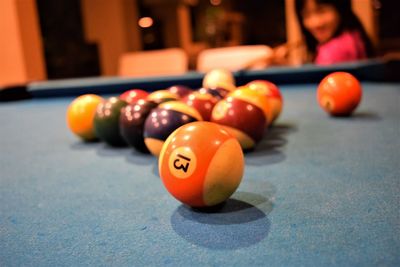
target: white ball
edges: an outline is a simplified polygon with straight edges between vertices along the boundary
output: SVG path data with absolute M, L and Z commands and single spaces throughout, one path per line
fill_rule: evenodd
M 229 70 L 223 69 L 213 69 L 206 74 L 203 79 L 203 87 L 208 88 L 225 87 L 223 88 L 228 87 L 228 88 L 235 87 L 235 80 L 233 74 Z

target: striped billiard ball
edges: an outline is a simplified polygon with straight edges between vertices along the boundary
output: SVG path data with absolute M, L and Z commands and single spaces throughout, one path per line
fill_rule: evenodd
M 170 101 L 159 105 L 158 107 L 154 109 L 146 119 L 144 127 L 144 140 L 146 145 L 148 149 L 153 155 L 158 156 L 161 150 L 161 148 L 164 142 L 172 132 L 181 126 L 188 123 L 202 120 L 200 113 L 195 109 L 179 101 Z
M 253 149 L 258 142 L 262 139 L 268 122 L 266 113 L 264 111 L 268 109 L 266 99 L 258 93 L 249 89 L 241 89 L 235 91 L 222 100 L 217 103 L 212 111 L 211 120 L 213 122 L 223 125 L 229 133 L 236 137 L 244 150 Z
M 238 187 L 241 181 L 244 170 L 244 156 L 240 145 L 237 140 L 218 124 L 203 121 L 190 123 L 179 128 L 170 135 L 163 146 L 159 159 L 159 173 L 163 183 L 170 194 L 183 203 L 192 207 L 205 207 L 217 205 L 230 197 Z
M 278 86 L 271 82 L 264 80 L 255 80 L 245 85 L 249 88 L 258 92 L 259 92 L 267 97 L 267 100 L 269 104 L 269 108 L 271 109 L 271 120 L 269 124 L 272 124 L 279 116 L 282 110 L 283 106 L 283 98 L 278 87 Z

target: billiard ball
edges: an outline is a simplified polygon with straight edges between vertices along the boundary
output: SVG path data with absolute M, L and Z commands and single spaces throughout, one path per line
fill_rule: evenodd
M 197 110 L 179 101 L 169 101 L 159 105 L 158 107 L 154 109 L 146 119 L 144 129 L 144 140 L 146 145 L 148 149 L 153 155 L 158 156 L 161 150 L 162 145 L 169 135 L 176 129 L 183 125 L 195 121 L 199 121 L 203 119 Z
M 153 101 L 154 102 L 158 104 L 160 104 L 164 102 L 176 100 L 179 100 L 179 95 L 175 93 L 173 93 L 167 90 L 158 90 L 151 93 L 147 96 L 147 100 Z
M 272 124 L 279 116 L 282 110 L 283 102 L 283 98 L 278 87 L 274 83 L 264 80 L 256 80 L 247 84 L 247 85 L 250 89 L 255 90 L 267 96 L 267 100 L 269 104 L 269 106 L 272 111 L 272 116 L 270 124 Z
M 217 124 L 209 122 L 192 122 L 179 128 L 170 135 L 163 146 L 159 159 L 159 173 L 163 183 L 170 194 L 183 203 L 192 207 L 204 207 L 213 206 L 223 202 L 233 194 L 240 184 L 244 170 L 244 158 L 240 143 L 222 127 Z
M 354 76 L 349 73 L 345 72 L 334 72 L 325 77 L 320 83 L 317 89 L 317 100 L 320 106 L 328 113 L 334 116 L 347 116 L 351 114 L 356 108 L 361 101 L 362 93 L 362 88 L 360 83 Z
M 126 91 L 119 96 L 119 98 L 123 100 L 129 104 L 133 104 L 137 102 L 138 100 L 142 99 L 146 99 L 149 94 L 149 93 L 143 90 L 139 89 L 132 89 L 127 91 Z
M 215 95 L 219 95 L 223 98 L 224 98 L 230 93 L 237 89 L 234 85 L 222 85 L 222 84 L 216 87 L 210 87 L 208 88 L 210 93 Z M 214 92 L 216 93 L 213 93 Z
M 173 85 L 175 86 L 168 87 L 166 90 L 174 94 L 180 96 L 178 97 L 182 98 L 189 94 L 193 92 L 193 90 L 186 86 L 182 85 Z
M 143 135 L 144 131 L 144 124 L 147 117 L 150 113 L 157 105 L 155 102 L 147 100 L 141 99 L 134 104 L 129 105 L 122 108 L 120 116 L 120 123 L 119 121 L 120 131 L 121 135 L 127 144 L 133 147 L 139 151 L 145 153 L 149 152 L 145 144 Z
M 207 88 L 201 87 L 203 88 L 199 88 L 197 91 L 203 94 L 210 94 L 215 97 L 219 100 L 223 99 L 230 91 L 227 90 L 222 88 Z
M 196 91 L 192 93 L 183 98 L 182 101 L 183 102 L 190 106 L 195 108 L 200 114 L 205 121 L 209 121 L 211 117 L 212 110 L 215 105 L 219 100 L 219 99 L 211 94 L 207 93 L 203 91 Z
M 67 113 L 67 123 L 70 130 L 75 134 L 81 138 L 86 141 L 90 141 L 96 139 L 96 135 L 94 130 L 93 121 L 95 114 L 98 103 L 99 104 L 103 101 L 102 97 L 92 94 L 86 94 L 78 97 L 68 106 Z
M 235 86 L 235 80 L 233 74 L 229 70 L 225 69 L 214 69 L 206 73 L 203 79 L 202 86 L 206 88 L 215 88 L 219 87 L 226 88 L 231 88 Z
M 264 114 L 266 118 L 267 123 L 266 126 L 269 126 L 272 122 L 273 111 L 272 110 L 267 96 L 259 91 L 250 89 L 246 84 L 245 86 L 241 86 L 237 88 L 238 89 L 228 94 L 227 97 L 231 97 L 238 98 L 251 103 L 263 109 Z
M 211 122 L 214 122 L 223 125 L 228 132 L 237 138 L 243 150 L 253 149 L 258 142 L 262 139 L 267 125 L 267 119 L 264 111 L 266 108 L 266 101 L 254 91 L 248 90 L 254 93 L 247 92 L 247 94 L 243 93 L 228 97 L 218 102 L 213 109 L 211 117 Z M 249 98 L 253 94 L 255 95 Z
M 119 121 L 121 109 L 127 105 L 127 103 L 117 97 L 111 97 L 98 105 L 94 118 L 94 125 L 95 131 L 98 137 L 103 141 L 112 146 L 122 146 L 126 144 L 121 135 L 119 127 Z

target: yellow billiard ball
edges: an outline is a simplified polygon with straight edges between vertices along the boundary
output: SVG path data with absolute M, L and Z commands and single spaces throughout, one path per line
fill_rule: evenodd
M 102 97 L 92 94 L 86 94 L 78 97 L 68 106 L 66 120 L 67 120 L 67 124 L 71 132 L 83 139 L 83 140 L 88 141 L 95 139 L 96 135 L 94 130 L 93 121 L 97 106 L 103 101 Z

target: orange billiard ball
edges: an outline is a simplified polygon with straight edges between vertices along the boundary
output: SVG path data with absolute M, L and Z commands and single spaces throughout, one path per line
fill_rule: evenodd
M 67 118 L 67 124 L 69 128 L 73 133 L 81 138 L 86 141 L 92 140 L 96 138 L 93 121 L 96 111 L 97 106 L 103 101 L 102 97 L 92 94 L 86 94 L 78 97 L 68 106 L 66 120 Z
M 223 202 L 233 194 L 240 184 L 244 170 L 244 158 L 242 150 L 237 140 L 219 125 L 214 123 L 201 121 L 189 123 L 175 130 L 167 139 L 162 148 L 159 159 L 159 172 L 163 183 L 168 191 L 177 199 L 183 203 L 193 207 L 202 207 L 213 206 Z
M 347 116 L 351 114 L 356 108 L 361 101 L 362 93 L 362 88 L 360 83 L 354 76 L 349 73 L 345 72 L 335 72 L 325 77 L 320 83 L 317 90 L 317 100 L 320 106 L 328 113 L 334 116 Z
M 270 121 L 271 125 L 279 116 L 282 110 L 283 102 L 283 98 L 278 87 L 274 83 L 264 80 L 256 80 L 247 84 L 247 85 L 250 89 L 255 90 L 266 96 L 269 103 L 269 106 L 272 112 L 272 117 Z

